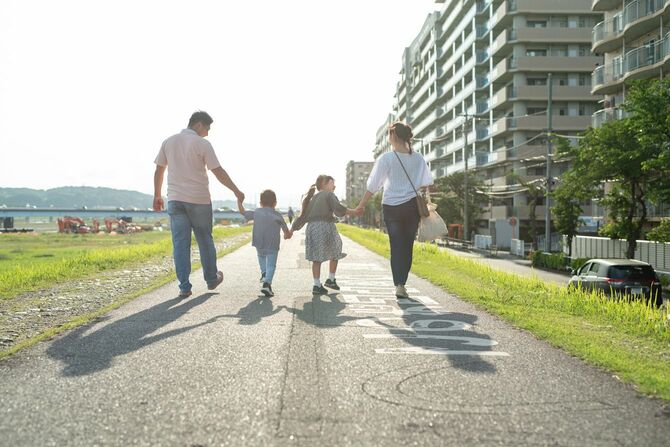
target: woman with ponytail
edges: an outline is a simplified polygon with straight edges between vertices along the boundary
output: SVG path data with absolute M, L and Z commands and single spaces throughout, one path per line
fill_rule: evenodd
M 345 258 L 346 254 L 342 252 L 342 241 L 335 225 L 336 216 L 354 215 L 355 211 L 342 205 L 334 193 L 335 187 L 333 176 L 319 175 L 314 185 L 312 185 L 303 199 L 301 215 L 294 221 L 291 232 L 298 230 L 306 223 L 306 259 L 312 262 L 312 269 L 314 282 L 313 294 L 320 295 L 329 293 L 322 285 L 338 291 L 339 289 L 335 276 L 339 259 Z M 322 284 L 320 279 L 321 265 L 324 261 L 329 261 L 329 278 Z
M 433 184 L 433 180 L 427 164 L 422 155 L 412 150 L 411 146 L 413 135 L 411 127 L 401 122 L 394 122 L 389 128 L 389 141 L 393 150 L 378 157 L 367 181 L 367 190 L 356 209 L 356 215 L 362 215 L 366 204 L 373 195 L 383 187 L 382 208 L 390 242 L 391 266 L 396 296 L 400 298 L 409 298 L 405 287 L 412 264 L 413 244 L 417 233 L 420 217 L 416 200 L 417 190 Z

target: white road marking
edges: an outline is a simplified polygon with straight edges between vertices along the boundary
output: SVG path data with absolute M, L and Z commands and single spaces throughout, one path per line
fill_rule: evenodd
M 375 352 L 379 354 L 407 354 L 430 355 L 462 356 L 487 356 L 506 357 L 510 355 L 506 352 L 494 351 L 470 351 L 464 350 L 460 351 L 450 350 L 445 348 L 423 347 L 403 347 L 401 348 L 383 348 L 375 349 Z
M 472 325 L 460 321 L 454 320 L 431 319 L 411 321 L 410 326 L 400 327 L 392 327 L 379 323 L 379 321 L 405 321 L 401 318 L 391 317 L 381 317 L 381 318 L 356 320 L 358 325 L 364 327 L 386 329 L 394 330 L 395 329 L 401 329 L 425 332 L 439 332 L 460 331 L 464 331 L 472 329 Z M 431 326 L 431 324 L 448 324 L 449 326 Z
M 450 312 L 433 299 L 424 295 L 417 288 L 409 287 L 410 299 L 396 298 L 390 277 L 377 275 L 356 275 L 352 272 L 338 277 L 339 282 L 348 282 L 341 289 L 341 300 L 348 305 L 348 309 L 357 314 L 368 314 L 367 318 L 355 320 L 359 326 L 371 329 L 384 329 L 386 333 L 364 333 L 363 338 L 370 340 L 383 340 L 396 339 L 417 344 L 428 341 L 459 342 L 466 346 L 473 346 L 488 348 L 498 345 L 497 341 L 487 338 L 478 337 L 474 332 L 473 336 L 459 335 L 441 335 L 437 332 L 472 331 L 473 325 L 458 320 L 442 319 L 438 317 L 448 317 Z M 500 351 L 451 349 L 444 347 L 416 346 L 395 348 L 376 348 L 375 353 L 388 354 L 508 357 L 508 353 Z M 414 320 L 408 322 L 408 318 Z M 394 326 L 392 322 L 399 325 Z
M 404 339 L 414 339 L 437 340 L 459 341 L 466 345 L 473 346 L 483 346 L 487 347 L 494 346 L 499 343 L 490 339 L 471 337 L 456 336 L 423 334 L 419 334 L 408 332 L 402 333 L 370 334 L 363 334 L 364 338 L 373 339 L 391 339 L 395 338 Z

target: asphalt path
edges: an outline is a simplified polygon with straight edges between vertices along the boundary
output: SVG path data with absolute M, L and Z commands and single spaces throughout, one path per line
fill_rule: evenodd
M 344 238 L 346 258 L 341 261 L 338 276 L 341 292 L 313 298 L 309 263 L 304 260 L 304 236 L 297 232 L 293 239 L 282 244 L 272 300 L 260 296 L 255 251 L 248 245 L 218 261 L 225 274 L 224 284 L 208 293 L 199 271 L 194 274 L 194 296 L 179 301 L 175 282 L 149 293 L 94 322 L 34 346 L 0 362 L 0 446 L 95 445 L 165 445 L 188 446 L 246 445 L 363 445 L 658 446 L 670 444 L 670 412 L 662 401 L 641 396 L 631 386 L 517 329 L 412 275 L 408 284 L 412 300 L 395 299 L 387 260 Z

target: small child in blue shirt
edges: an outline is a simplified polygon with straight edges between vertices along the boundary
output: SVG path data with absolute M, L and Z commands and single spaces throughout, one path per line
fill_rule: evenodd
M 262 285 L 261 292 L 267 297 L 273 297 L 274 293 L 271 286 L 276 267 L 280 242 L 280 229 L 283 230 L 285 240 L 291 238 L 292 234 L 284 220 L 283 216 L 274 209 L 277 203 L 276 194 L 271 190 L 264 190 L 260 196 L 260 201 L 261 207 L 253 211 L 246 211 L 242 202 L 238 200 L 238 210 L 244 216 L 247 221 L 253 220 L 254 222 L 252 233 L 252 246 L 256 247 L 261 273 L 261 279 Z

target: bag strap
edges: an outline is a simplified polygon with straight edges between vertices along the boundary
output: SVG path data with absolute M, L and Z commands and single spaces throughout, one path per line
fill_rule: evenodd
M 392 151 L 396 156 L 403 170 L 409 181 L 412 188 L 417 196 L 419 196 L 419 194 L 414 186 L 414 185 L 401 160 L 399 156 L 395 150 L 392 150 Z
M 411 186 L 417 197 L 419 196 L 419 194 L 413 183 L 400 158 L 398 154 L 395 150 L 392 150 L 399 162 L 410 183 Z M 426 193 L 427 203 L 432 203 L 430 199 L 430 195 L 428 190 L 427 188 Z

